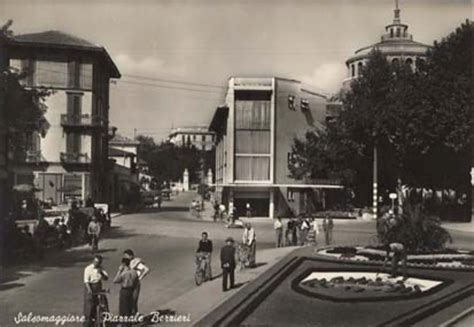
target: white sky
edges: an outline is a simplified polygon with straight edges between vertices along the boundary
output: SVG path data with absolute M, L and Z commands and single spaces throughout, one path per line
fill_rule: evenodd
M 179 0 L 172 1 L 142 0 L 0 0 L 0 23 L 13 19 L 13 31 L 18 34 L 51 30 L 61 30 L 106 47 L 124 77 L 115 85 L 111 85 L 111 121 L 123 135 L 132 135 L 135 127 L 139 133 L 153 136 L 158 140 L 166 136 L 172 126 L 208 124 L 217 105 L 222 103 L 227 79 L 231 76 L 278 76 L 303 80 L 322 90 L 333 92 L 337 90 L 346 73 L 344 62 L 356 49 L 379 41 L 385 26 L 392 21 L 395 0 Z M 407 24 L 416 41 L 431 44 L 445 36 L 473 14 L 471 0 L 400 0 L 402 22 Z M 155 78 L 216 85 L 223 87 L 201 87 L 133 78 L 126 75 L 137 75 Z M 131 84 L 126 81 L 153 84 L 156 86 Z M 200 92 L 187 90 L 199 87 Z

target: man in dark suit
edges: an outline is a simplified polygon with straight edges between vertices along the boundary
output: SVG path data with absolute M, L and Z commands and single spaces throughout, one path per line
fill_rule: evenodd
M 230 237 L 226 239 L 226 244 L 221 250 L 221 255 L 220 253 L 221 261 L 221 265 L 223 272 L 223 282 L 222 286 L 224 292 L 227 291 L 227 280 L 230 279 L 230 289 L 234 288 L 234 273 L 236 264 L 235 259 L 235 248 L 233 244 L 234 240 Z

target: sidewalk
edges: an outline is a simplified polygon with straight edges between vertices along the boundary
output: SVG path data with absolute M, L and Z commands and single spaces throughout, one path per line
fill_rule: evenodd
M 257 268 L 241 270 L 236 269 L 235 280 L 236 288 L 223 293 L 222 289 L 222 279 L 221 274 L 214 273 L 214 279 L 201 285 L 193 289 L 184 295 L 165 304 L 162 308 L 176 311 L 177 315 L 189 316 L 192 322 L 179 324 L 173 323 L 169 323 L 164 325 L 181 326 L 189 326 L 194 324 L 225 301 L 234 295 L 247 285 L 246 284 L 255 279 L 273 266 L 290 253 L 300 247 L 286 247 L 282 248 L 268 249 L 257 252 Z
M 474 233 L 474 221 L 470 221 L 472 222 L 458 223 L 442 223 L 442 227 L 446 228 L 447 230 L 460 232 L 463 233 L 467 233 L 471 234 Z

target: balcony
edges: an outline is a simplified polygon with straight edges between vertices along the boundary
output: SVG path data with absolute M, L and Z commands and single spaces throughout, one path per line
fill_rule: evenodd
M 86 153 L 73 153 L 65 152 L 67 153 L 62 152 L 60 155 L 60 159 L 63 164 L 89 164 L 91 161 L 89 155 Z
M 94 116 L 87 114 L 82 115 L 78 115 L 62 114 L 61 117 L 61 125 L 63 128 L 74 129 L 82 129 L 101 128 L 103 125 L 100 117 Z

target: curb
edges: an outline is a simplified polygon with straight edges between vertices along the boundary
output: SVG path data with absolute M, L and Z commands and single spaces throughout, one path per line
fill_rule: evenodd
M 197 320 L 192 326 L 231 326 L 238 325 L 248 314 L 248 308 L 254 307 L 264 299 L 273 290 L 273 286 L 281 281 L 281 279 L 286 277 L 287 273 L 293 271 L 294 266 L 299 264 L 299 257 L 293 255 L 294 252 L 301 249 L 297 248 L 287 254 L 271 267 L 249 283 L 231 297 L 219 305 L 215 306 L 213 310 Z

